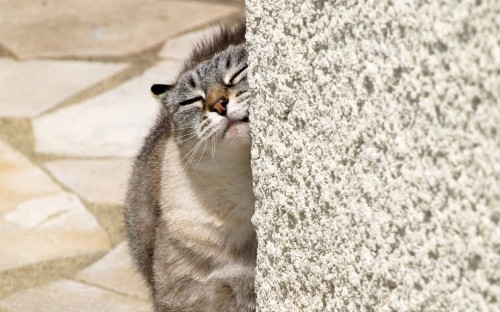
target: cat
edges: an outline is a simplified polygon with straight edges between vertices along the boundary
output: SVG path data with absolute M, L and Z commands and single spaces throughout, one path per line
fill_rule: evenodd
M 161 104 L 159 116 L 137 157 L 129 184 L 125 210 L 129 245 L 135 263 L 152 290 L 155 311 L 255 311 L 255 299 L 254 284 L 257 241 L 251 220 L 254 210 L 255 199 L 253 194 L 250 161 L 251 142 L 248 107 L 251 99 L 247 77 L 247 57 L 244 21 L 233 27 L 223 26 L 195 47 L 174 84 L 170 85 L 158 84 L 152 86 L 151 91 Z

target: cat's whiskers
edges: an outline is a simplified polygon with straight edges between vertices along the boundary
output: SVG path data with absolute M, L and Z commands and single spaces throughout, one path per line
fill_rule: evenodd
M 211 153 L 214 164 L 216 165 L 215 156 L 214 152 L 215 146 L 216 136 L 214 136 L 211 141 Z
M 198 135 L 202 137 L 196 144 L 181 160 L 181 161 L 185 159 L 187 156 L 191 154 L 191 156 L 189 156 L 188 160 L 184 168 L 185 169 L 190 162 L 194 154 L 196 154 L 197 149 L 199 148 L 204 141 L 204 136 L 206 132 L 210 130 L 210 128 L 207 129 L 209 130 L 204 130 Z M 195 133 L 193 136 L 198 134 L 199 133 Z
M 201 160 L 203 157 L 206 147 L 208 143 L 209 139 L 206 139 L 208 140 L 204 140 L 206 141 L 203 149 L 202 154 L 201 154 L 195 169 L 197 169 L 199 165 Z
M 187 137 L 190 137 L 186 139 L 179 142 L 177 143 L 181 143 L 184 142 L 188 140 L 192 137 L 193 137 L 193 133 L 195 135 L 197 131 L 196 130 L 193 126 L 188 126 L 190 127 L 176 127 L 173 129 L 174 131 L 190 129 L 194 129 L 194 130 L 184 134 L 179 134 L 181 135 L 176 136 L 176 139 L 183 139 Z
M 176 125 L 175 125 L 173 129 L 175 130 L 179 130 L 180 128 L 180 130 L 185 129 L 193 128 L 196 126 L 190 126 L 180 127 Z
M 194 130 L 192 131 L 188 131 L 189 134 L 195 133 L 197 129 L 191 128 Z M 180 134 L 180 136 L 184 136 L 187 134 Z M 189 129 L 188 127 L 187 129 Z
M 206 119 L 199 125 L 201 126 L 199 126 L 202 131 L 211 124 L 212 120 L 211 122 L 211 119 Z
M 197 142 L 195 146 L 179 161 L 182 161 L 187 157 L 189 156 L 188 161 L 187 159 L 186 163 L 184 167 L 184 171 L 185 170 L 190 161 L 192 157 L 195 153 L 197 149 L 202 143 L 203 141 L 199 140 L 201 141 Z
M 198 150 L 201 146 L 201 145 L 204 141 L 203 139 L 201 140 L 196 144 L 194 152 L 192 153 L 187 162 L 185 166 L 184 167 L 184 171 L 189 164 L 190 166 L 191 161 L 194 160 L 194 156 L 195 156 Z
M 205 131 L 201 134 L 202 138 L 197 144 L 196 143 L 195 149 L 191 154 L 184 168 L 185 169 L 191 162 L 201 146 L 202 143 L 205 142 L 205 144 L 202 152 L 200 156 L 197 164 L 195 168 L 196 169 L 197 169 L 203 157 L 205 151 L 208 144 L 208 141 L 212 139 L 213 138 L 215 133 L 218 131 L 217 126 L 212 126 Z M 205 135 L 206 131 L 207 132 L 209 133 Z
M 189 134 L 190 135 L 189 137 L 178 142 L 178 144 L 185 142 L 196 136 L 197 136 L 197 132 L 195 131 Z
M 215 165 L 219 172 L 221 172 L 221 170 L 219 166 L 217 165 L 216 160 L 215 153 L 217 145 L 217 140 L 218 140 L 217 136 L 214 136 L 212 142 L 213 142 L 212 149 L 212 155 L 214 162 Z
M 198 129 L 194 129 L 193 131 L 188 131 L 188 133 L 180 134 L 179 137 L 183 137 L 197 132 Z

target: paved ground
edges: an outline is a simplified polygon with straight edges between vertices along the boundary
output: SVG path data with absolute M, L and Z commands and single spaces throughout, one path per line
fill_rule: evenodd
M 167 82 L 174 75 L 192 42 L 212 24 L 231 18 L 242 11 L 243 1 L 182 1 L 148 0 L 138 2 L 134 0 L 90 0 L 82 3 L 59 0 L 22 0 L 16 1 L 0 0 L 0 311 L 19 312 L 42 311 L 151 311 L 150 297 L 142 281 L 132 265 L 124 237 L 123 200 L 132 159 L 155 116 L 158 107 L 149 93 L 150 84 L 157 82 Z

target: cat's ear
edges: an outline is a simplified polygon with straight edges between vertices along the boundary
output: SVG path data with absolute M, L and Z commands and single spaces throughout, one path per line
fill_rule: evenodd
M 172 89 L 175 86 L 173 85 L 155 84 L 151 87 L 151 92 L 153 93 L 155 97 L 161 97 L 161 95 Z

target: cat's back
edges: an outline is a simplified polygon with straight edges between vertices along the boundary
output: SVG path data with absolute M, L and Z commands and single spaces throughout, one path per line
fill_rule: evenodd
M 152 265 L 154 248 L 155 226 L 156 222 L 159 218 L 160 213 L 161 181 L 161 166 L 166 144 L 170 134 L 168 116 L 163 110 L 159 117 L 147 136 L 141 149 L 135 160 L 133 167 L 126 198 L 125 213 L 125 217 L 127 225 L 127 232 L 129 245 L 133 258 L 141 272 L 147 279 L 151 285 L 153 281 Z

